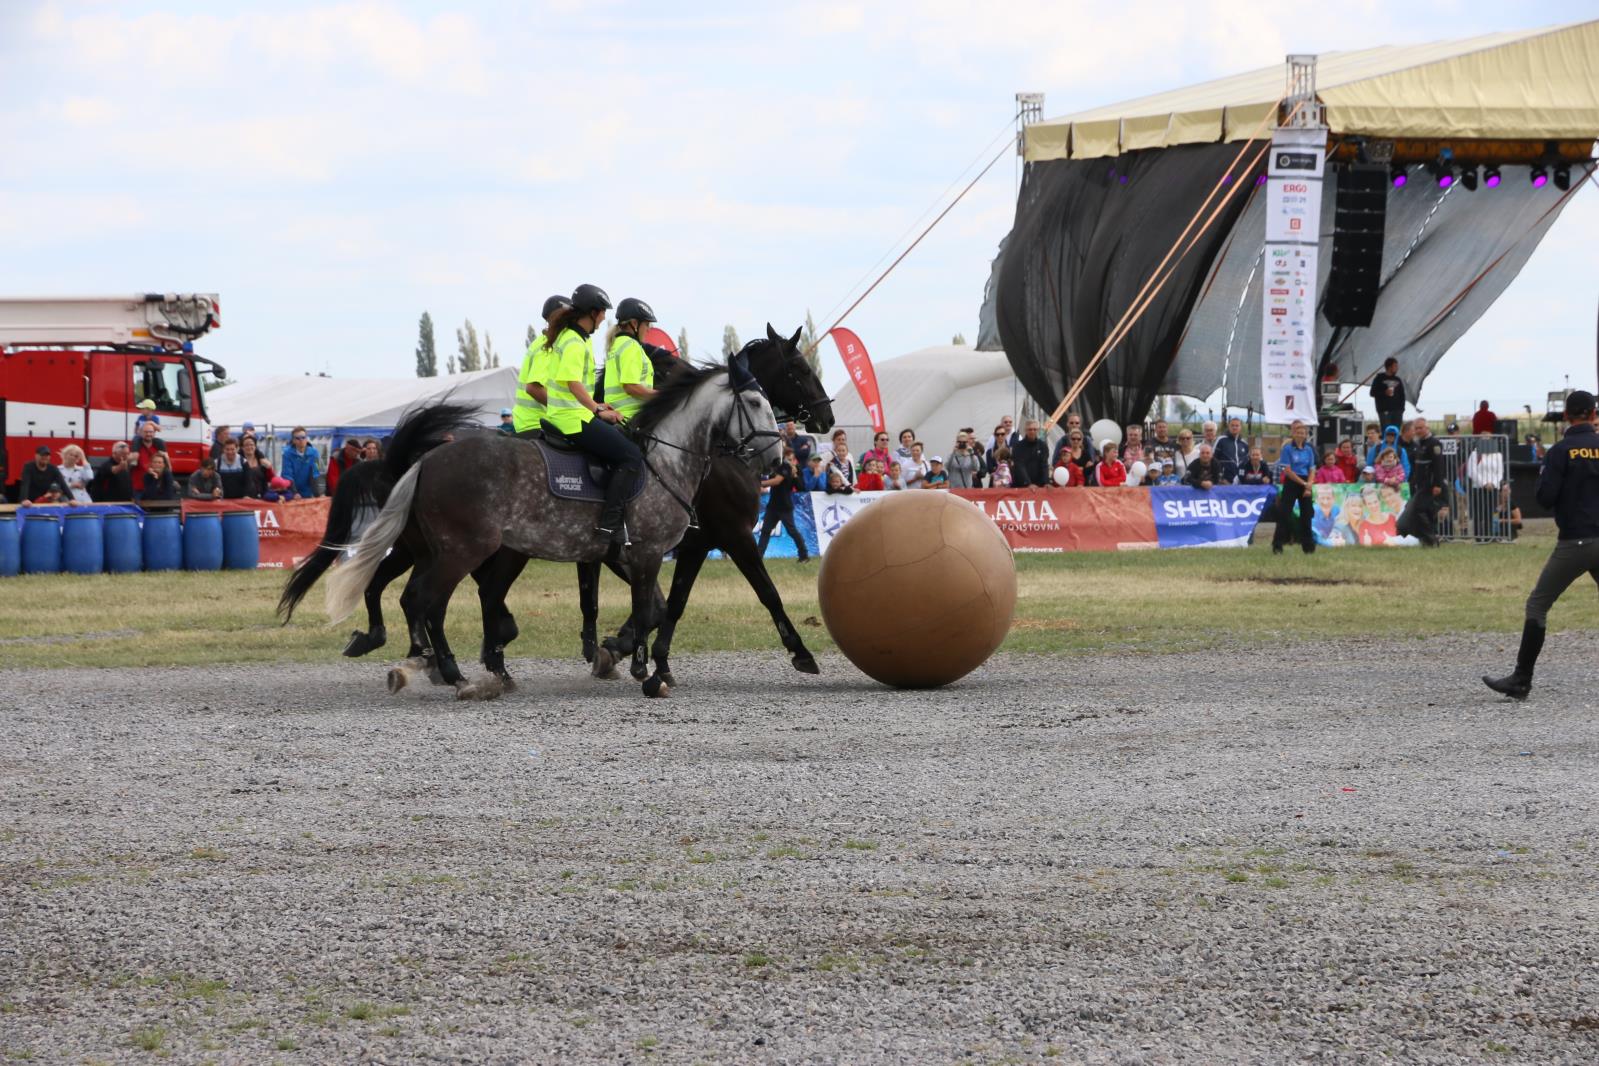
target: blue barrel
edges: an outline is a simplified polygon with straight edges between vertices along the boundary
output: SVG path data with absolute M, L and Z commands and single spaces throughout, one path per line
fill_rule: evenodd
M 221 569 L 223 556 L 223 545 L 220 513 L 195 513 L 185 516 L 182 529 L 184 569 L 195 571 L 212 571 Z
M 64 571 L 76 574 L 98 574 L 103 571 L 105 563 L 102 516 L 97 513 L 69 513 L 65 519 L 62 538 L 62 559 Z
M 106 569 L 113 573 L 139 572 L 142 568 L 143 558 L 140 526 L 137 515 L 126 512 L 106 514 L 103 530 L 104 549 Z
M 228 569 L 256 569 L 259 562 L 259 538 L 255 510 L 225 512 L 222 516 L 222 534 L 223 566 Z
M 55 513 L 29 513 L 25 519 L 21 537 L 21 569 L 23 573 L 58 573 L 61 568 L 61 521 Z
M 145 569 L 151 571 L 176 570 L 182 566 L 182 548 L 180 519 L 176 512 L 145 513 L 143 522 L 142 541 L 143 558 Z
M 20 533 L 16 519 L 11 515 L 0 516 L 0 577 L 15 577 L 20 571 Z

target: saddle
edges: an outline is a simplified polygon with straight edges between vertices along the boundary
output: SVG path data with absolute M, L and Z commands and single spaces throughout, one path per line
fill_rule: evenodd
M 540 449 L 546 466 L 549 490 L 555 497 L 584 502 L 603 503 L 613 471 L 581 448 L 576 439 L 563 433 L 547 422 L 541 422 L 540 435 L 532 439 Z M 645 487 L 646 478 L 640 477 L 626 503 L 638 497 Z

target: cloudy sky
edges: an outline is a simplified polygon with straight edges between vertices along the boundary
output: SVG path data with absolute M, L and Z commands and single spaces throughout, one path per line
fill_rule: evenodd
M 510 361 L 545 295 L 587 280 L 650 300 L 673 332 L 686 326 L 695 354 L 714 352 L 727 322 L 747 338 L 771 323 L 792 331 L 810 309 L 820 325 L 974 159 L 991 156 L 1010 127 L 1016 90 L 1045 91 L 1050 116 L 1280 61 L 1285 53 L 1443 39 L 1594 17 L 1593 0 L 1505 3 L 1352 0 L 1304 6 L 1274 23 L 1262 5 L 1225 0 L 1160 3 L 1051 0 L 657 4 L 562 0 L 546 3 L 272 2 L 0 2 L 0 293 L 211 291 L 222 293 L 224 328 L 203 346 L 237 378 L 309 371 L 351 377 L 411 375 L 419 313 L 437 320 L 442 361 L 456 325 L 470 316 Z M 1467 410 L 1480 395 L 1504 409 L 1540 399 L 1567 374 L 1592 384 L 1599 261 L 1599 188 L 1578 196 L 1510 291 L 1439 367 L 1424 396 L 1428 411 Z M 879 360 L 974 331 L 988 261 L 1011 218 L 1017 167 L 1007 157 L 849 320 Z M 828 344 L 829 383 L 844 381 Z

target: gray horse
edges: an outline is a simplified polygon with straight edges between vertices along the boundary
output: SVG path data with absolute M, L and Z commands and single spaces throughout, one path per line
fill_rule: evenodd
M 335 571 L 328 584 L 328 613 L 335 622 L 351 614 L 387 551 L 400 541 L 416 559 L 416 612 L 442 678 L 464 699 L 498 695 L 497 682 L 486 688 L 465 682 L 445 639 L 444 621 L 449 598 L 460 581 L 504 547 L 506 564 L 490 568 L 479 591 L 486 625 L 494 624 L 490 609 L 499 604 L 529 558 L 579 562 L 603 560 L 615 549 L 593 529 L 600 505 L 552 496 L 542 451 L 507 436 L 484 434 L 429 453 L 397 482 L 390 498 L 361 539 L 353 557 Z M 646 456 L 646 488 L 627 510 L 630 544 L 620 553 L 631 577 L 633 626 L 618 636 L 616 645 L 624 658 L 658 625 L 656 583 L 664 554 L 681 540 L 691 518 L 691 501 L 718 451 L 733 454 L 760 471 L 774 467 L 782 451 L 772 409 L 741 362 L 727 366 L 680 366 L 630 425 Z M 668 689 L 657 672 L 643 681 L 646 695 L 665 695 Z

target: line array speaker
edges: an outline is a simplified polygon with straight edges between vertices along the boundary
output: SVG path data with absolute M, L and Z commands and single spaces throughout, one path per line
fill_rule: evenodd
M 1337 168 L 1331 268 L 1322 311 L 1330 325 L 1337 327 L 1368 327 L 1373 319 L 1381 279 L 1382 257 L 1389 178 L 1388 168 L 1383 166 L 1355 164 Z

